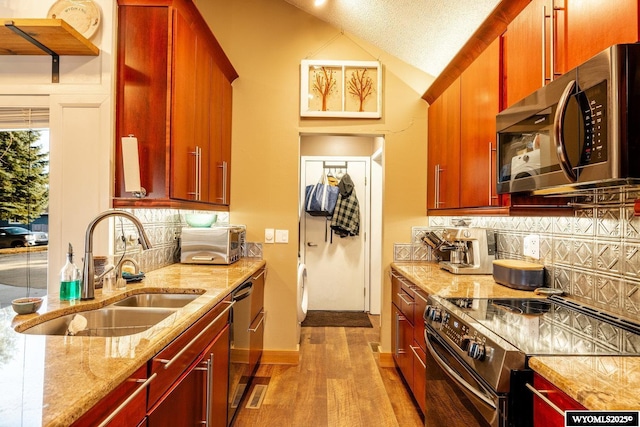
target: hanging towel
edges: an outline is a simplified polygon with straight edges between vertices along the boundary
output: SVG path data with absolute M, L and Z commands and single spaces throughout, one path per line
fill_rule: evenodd
M 331 222 L 331 228 L 339 237 L 355 236 L 359 235 L 360 216 L 359 211 L 359 205 L 353 182 L 349 175 L 345 174 L 340 181 L 338 185 L 339 193 L 338 198 Z

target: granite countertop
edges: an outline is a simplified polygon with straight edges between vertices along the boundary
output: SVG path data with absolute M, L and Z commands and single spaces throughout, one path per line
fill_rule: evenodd
M 640 410 L 640 396 L 637 391 L 640 380 L 640 357 L 618 356 L 541 356 L 529 358 L 529 366 L 538 373 L 585 407 L 592 410 Z M 395 262 L 392 267 L 428 293 L 444 297 L 505 298 L 528 298 L 535 297 L 532 292 L 511 289 L 497 284 L 491 275 L 455 275 L 439 268 L 434 262 Z
M 266 264 L 263 260 L 245 258 L 229 266 L 214 266 L 175 264 L 148 273 L 140 284 L 128 284 L 125 290 L 103 295 L 101 290 L 96 290 L 95 299 L 90 301 L 61 302 L 57 294 L 47 296 L 43 305 L 35 314 L 17 316 L 10 307 L 0 310 L 0 385 L 4 392 L 0 404 L 0 426 L 68 426 L 145 363 L 234 289 Z M 144 332 L 121 337 L 52 336 L 28 335 L 18 332 L 47 319 L 66 314 L 103 307 L 127 296 L 143 292 L 170 293 L 194 293 L 202 295 Z
M 443 297 L 495 298 L 539 298 L 531 292 L 513 289 L 497 284 L 494 280 L 492 275 L 456 275 L 440 268 L 434 262 L 394 262 L 391 266 L 429 294 L 437 295 Z
M 587 356 L 559 357 L 550 356 L 546 357 L 534 357 L 529 360 L 530 367 L 589 410 L 640 410 L 640 395 L 637 390 L 640 383 L 640 357 L 610 356 Z

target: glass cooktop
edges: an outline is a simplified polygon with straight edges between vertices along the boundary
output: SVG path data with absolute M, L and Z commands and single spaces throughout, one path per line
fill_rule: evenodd
M 452 312 L 461 311 L 471 318 L 472 323 L 478 323 L 529 355 L 640 355 L 640 325 L 627 321 L 559 297 L 552 297 L 552 299 L 484 299 L 450 298 L 446 300 L 454 306 Z

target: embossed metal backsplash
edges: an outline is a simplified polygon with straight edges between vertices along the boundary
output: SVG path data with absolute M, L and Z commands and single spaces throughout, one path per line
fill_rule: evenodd
M 543 264 L 546 270 L 546 286 L 558 288 L 589 305 L 636 319 L 640 319 L 640 217 L 635 217 L 633 203 L 640 195 L 638 190 L 624 189 L 620 191 L 596 190 L 591 194 L 576 198 L 576 209 L 574 217 L 476 217 L 464 218 L 472 226 L 492 228 L 497 231 L 497 258 L 514 259 L 525 259 L 522 250 L 524 237 L 530 234 L 540 235 L 540 260 L 528 259 Z M 419 240 L 425 231 L 450 226 L 462 218 L 454 217 L 429 217 L 427 226 L 412 228 L 412 243 L 395 245 L 394 256 L 395 260 L 429 259 L 428 249 Z
M 140 219 L 151 242 L 152 248 L 142 252 L 137 241 L 130 241 L 127 236 L 137 236 L 137 229 L 128 221 L 123 221 L 122 228 L 116 217 L 114 231 L 114 256 L 117 260 L 126 250 L 127 256 L 134 258 L 139 263 L 141 271 L 148 272 L 174 263 L 179 262 L 179 239 L 182 227 L 186 225 L 183 215 L 196 211 L 184 211 L 173 209 L 124 209 Z M 225 212 L 219 212 L 217 221 L 224 223 L 229 221 L 229 215 Z

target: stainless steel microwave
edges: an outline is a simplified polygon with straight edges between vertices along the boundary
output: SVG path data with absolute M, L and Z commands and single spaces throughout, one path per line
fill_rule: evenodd
M 589 188 L 640 183 L 640 44 L 614 45 L 515 104 L 499 113 L 496 119 L 498 146 L 497 159 L 498 172 L 497 193 L 528 192 L 535 194 L 561 194 Z
M 241 258 L 242 246 L 245 240 L 245 228 L 241 226 L 216 226 L 208 228 L 196 228 L 186 227 L 182 228 L 181 239 L 181 263 L 192 264 L 231 264 L 237 261 Z

